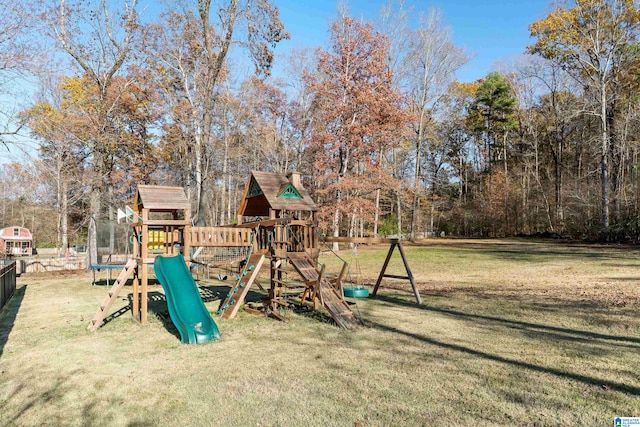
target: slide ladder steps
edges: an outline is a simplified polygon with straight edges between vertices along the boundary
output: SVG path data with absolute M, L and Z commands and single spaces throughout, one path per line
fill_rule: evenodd
M 263 254 L 251 255 L 240 273 L 236 278 L 236 282 L 231 288 L 217 313 L 224 319 L 231 319 L 236 315 L 246 296 L 251 286 L 255 280 L 266 258 Z
M 357 326 L 361 325 L 361 321 L 353 312 L 350 307 L 342 298 L 334 287 L 324 278 L 320 283 L 320 299 L 322 304 L 340 327 L 348 329 Z
M 91 321 L 88 327 L 92 332 L 98 329 L 102 324 L 108 312 L 115 301 L 119 293 L 129 279 L 137 264 L 135 259 L 131 258 L 127 262 L 125 266 L 118 276 L 111 289 L 101 304 L 98 310 Z
M 350 307 L 343 299 L 336 289 L 323 277 L 318 285 L 320 301 L 327 310 L 336 323 L 343 328 L 350 328 L 361 325 L 361 321 L 353 312 Z M 289 260 L 294 268 L 307 283 L 316 282 L 320 279 L 320 274 L 314 262 L 304 253 L 289 253 Z

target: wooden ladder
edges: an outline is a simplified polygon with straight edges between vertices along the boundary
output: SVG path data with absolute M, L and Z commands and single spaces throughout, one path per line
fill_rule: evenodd
M 118 276 L 111 289 L 101 304 L 97 312 L 89 324 L 88 329 L 93 332 L 101 326 L 108 312 L 115 301 L 119 293 L 124 286 L 134 270 L 137 264 L 137 260 L 132 258 L 127 261 L 125 266 Z
M 263 254 L 258 254 L 250 256 L 236 280 L 235 284 L 228 293 L 226 298 L 223 302 L 218 312 L 223 319 L 232 319 L 237 313 L 245 298 L 248 293 L 249 289 L 255 281 L 262 266 L 266 258 Z

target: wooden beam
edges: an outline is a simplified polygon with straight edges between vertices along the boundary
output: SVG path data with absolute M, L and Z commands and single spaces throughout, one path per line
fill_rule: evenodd
M 396 242 L 406 271 L 414 293 L 414 295 L 418 304 L 422 304 L 422 300 L 414 280 L 414 278 L 407 260 L 402 246 L 400 242 Z
M 309 222 L 305 220 L 296 220 L 288 218 L 281 218 L 277 219 L 272 219 L 261 221 L 257 221 L 239 224 L 235 226 L 238 228 L 255 228 L 258 226 L 267 227 L 284 224 L 293 225 L 309 225 Z
M 330 243 L 347 243 L 370 244 L 389 244 L 398 239 L 382 238 L 378 238 L 356 237 L 338 237 L 328 236 L 324 238 L 325 242 Z
M 400 279 L 405 280 L 410 280 L 410 278 L 409 276 L 405 276 L 389 274 L 384 274 L 383 277 L 388 278 Z
M 144 224 L 148 226 L 186 226 L 190 225 L 190 220 L 144 220 Z M 141 221 L 132 223 L 133 226 L 142 225 Z
M 141 304 L 140 311 L 140 321 L 142 324 L 146 324 L 148 315 L 147 311 L 148 309 L 148 268 L 143 263 L 141 275 L 141 293 L 140 300 Z M 149 209 L 143 208 L 142 213 L 142 218 L 143 222 L 142 229 L 141 258 L 143 262 L 148 258 L 149 234 L 148 221 Z

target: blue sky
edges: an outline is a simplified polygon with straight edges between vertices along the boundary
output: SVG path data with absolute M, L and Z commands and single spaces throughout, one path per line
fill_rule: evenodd
M 406 5 L 412 7 L 416 16 L 422 11 L 427 12 L 430 7 L 439 8 L 443 14 L 443 22 L 452 28 L 455 43 L 473 55 L 473 59 L 458 72 L 458 80 L 465 82 L 472 81 L 487 75 L 496 61 L 506 61 L 524 52 L 527 46 L 533 42 L 529 35 L 528 26 L 536 20 L 546 17 L 550 10 L 548 0 L 514 0 L 510 2 L 503 0 L 444 0 L 436 1 L 406 0 Z M 291 35 L 291 40 L 283 43 L 277 50 L 281 52 L 293 47 L 304 46 L 323 46 L 328 40 L 329 21 L 337 15 L 336 0 L 317 0 L 313 2 L 301 0 L 272 0 L 280 9 L 281 18 Z M 350 0 L 348 4 L 351 16 L 367 20 L 374 21 L 383 5 L 387 4 L 387 0 Z
M 407 6 L 413 8 L 416 19 L 420 12 L 427 12 L 430 7 L 437 7 L 443 12 L 443 22 L 451 28 L 457 45 L 464 48 L 474 57 L 469 63 L 459 70 L 457 76 L 459 81 L 466 82 L 474 81 L 487 75 L 497 61 L 507 61 L 524 52 L 527 45 L 534 41 L 529 37 L 528 26 L 533 22 L 546 16 L 550 11 L 549 0 L 449 0 L 405 0 Z M 324 46 L 328 39 L 329 22 L 337 16 L 337 0 L 270 0 L 280 8 L 281 18 L 291 35 L 291 40 L 282 42 L 276 51 L 282 53 L 292 48 Z M 388 3 L 388 0 L 349 0 L 348 5 L 352 16 L 375 22 L 382 6 Z M 17 149 L 7 152 L 0 148 L 0 162 L 22 158 L 24 153 Z M 157 0 L 140 0 L 141 4 L 148 8 L 145 13 L 153 15 Z M 23 149 L 31 151 L 31 144 L 28 140 L 19 144 Z M 247 70 L 251 69 L 244 51 L 244 59 L 247 63 Z M 276 58 L 275 73 L 281 64 Z M 7 103 L 0 99 L 1 104 Z

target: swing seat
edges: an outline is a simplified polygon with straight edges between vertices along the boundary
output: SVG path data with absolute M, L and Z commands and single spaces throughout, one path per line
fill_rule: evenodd
M 367 288 L 363 287 L 344 287 L 343 289 L 344 295 L 345 297 L 354 298 L 366 298 L 369 296 L 369 292 Z

